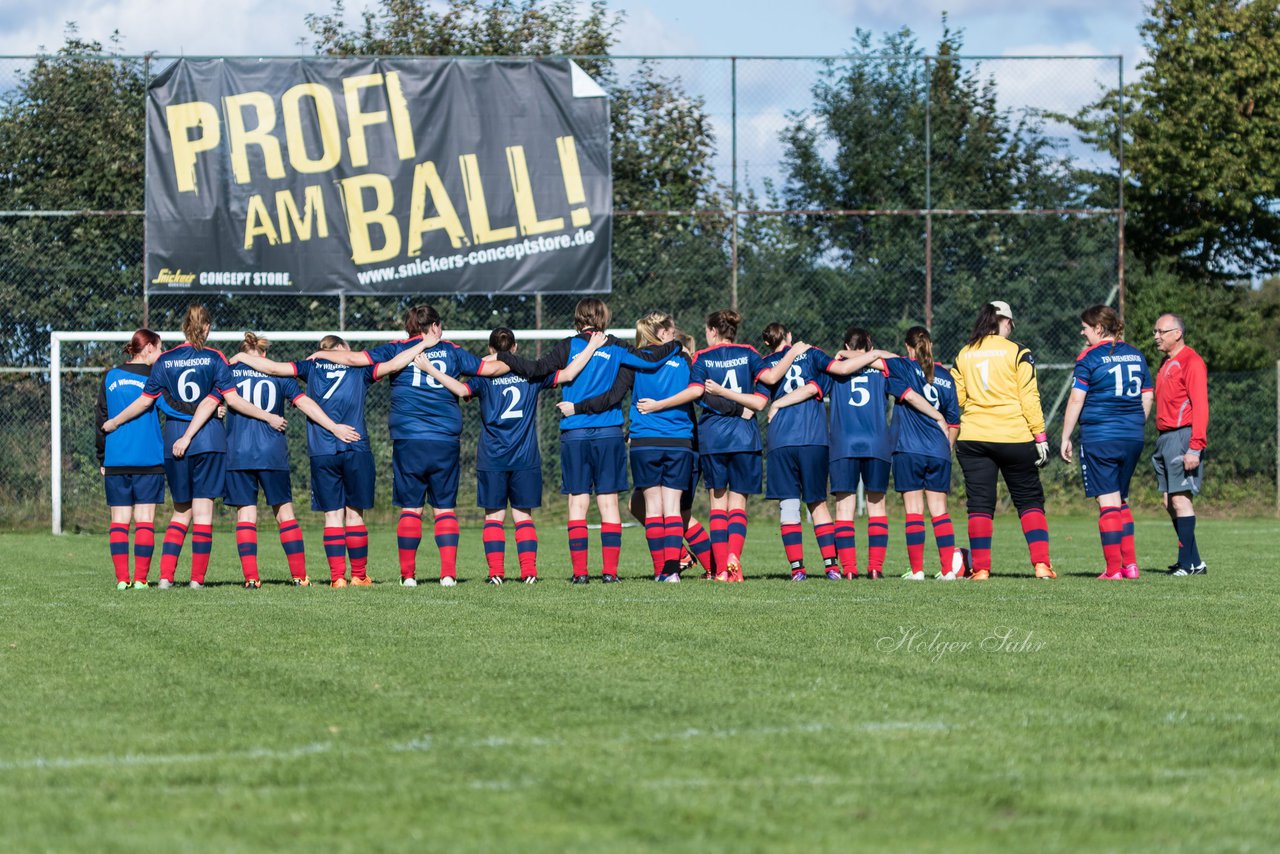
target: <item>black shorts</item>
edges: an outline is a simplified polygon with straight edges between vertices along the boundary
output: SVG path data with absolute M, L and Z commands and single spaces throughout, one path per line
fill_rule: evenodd
M 1044 509 L 1044 494 L 1036 464 L 1037 458 L 1035 443 L 1031 441 L 1020 443 L 962 441 L 956 442 L 956 456 L 963 472 L 969 513 L 994 514 L 996 504 L 998 475 L 1003 477 L 1011 497 L 1020 514 L 1031 509 Z

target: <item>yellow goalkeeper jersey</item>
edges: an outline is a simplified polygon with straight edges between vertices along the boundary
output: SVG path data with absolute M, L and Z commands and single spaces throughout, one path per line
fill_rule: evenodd
M 998 335 L 989 335 L 975 345 L 966 345 L 957 356 L 952 372 L 959 404 L 962 409 L 961 427 L 958 439 L 964 441 L 1017 443 L 1043 440 L 1045 428 L 1033 357 L 1028 349 Z

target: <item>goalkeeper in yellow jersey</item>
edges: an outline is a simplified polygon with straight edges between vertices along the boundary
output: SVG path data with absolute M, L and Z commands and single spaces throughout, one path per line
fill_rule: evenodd
M 1009 340 L 1014 322 L 1009 304 L 996 300 L 984 306 L 978 316 L 972 336 L 956 358 L 952 372 L 962 414 L 956 454 L 964 475 L 967 496 L 968 526 L 973 580 L 982 580 L 990 577 L 993 516 L 996 504 L 997 474 L 1002 475 L 1019 515 L 1036 577 L 1050 579 L 1057 577 L 1050 563 L 1048 530 L 1044 510 L 1044 494 L 1037 469 L 1048 462 L 1049 450 L 1033 358 L 1029 350 Z

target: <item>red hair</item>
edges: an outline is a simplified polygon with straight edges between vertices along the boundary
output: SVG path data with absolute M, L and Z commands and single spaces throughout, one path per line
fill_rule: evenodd
M 161 342 L 160 336 L 155 332 L 146 328 L 142 328 L 135 331 L 129 342 L 124 346 L 124 352 L 132 358 L 138 356 L 147 345 L 159 346 Z

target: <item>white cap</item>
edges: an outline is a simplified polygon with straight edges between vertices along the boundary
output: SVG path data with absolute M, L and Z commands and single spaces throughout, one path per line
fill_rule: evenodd
M 1002 301 L 990 301 L 989 304 L 995 308 L 997 316 L 1007 318 L 1013 321 L 1013 317 L 1009 303 Z

